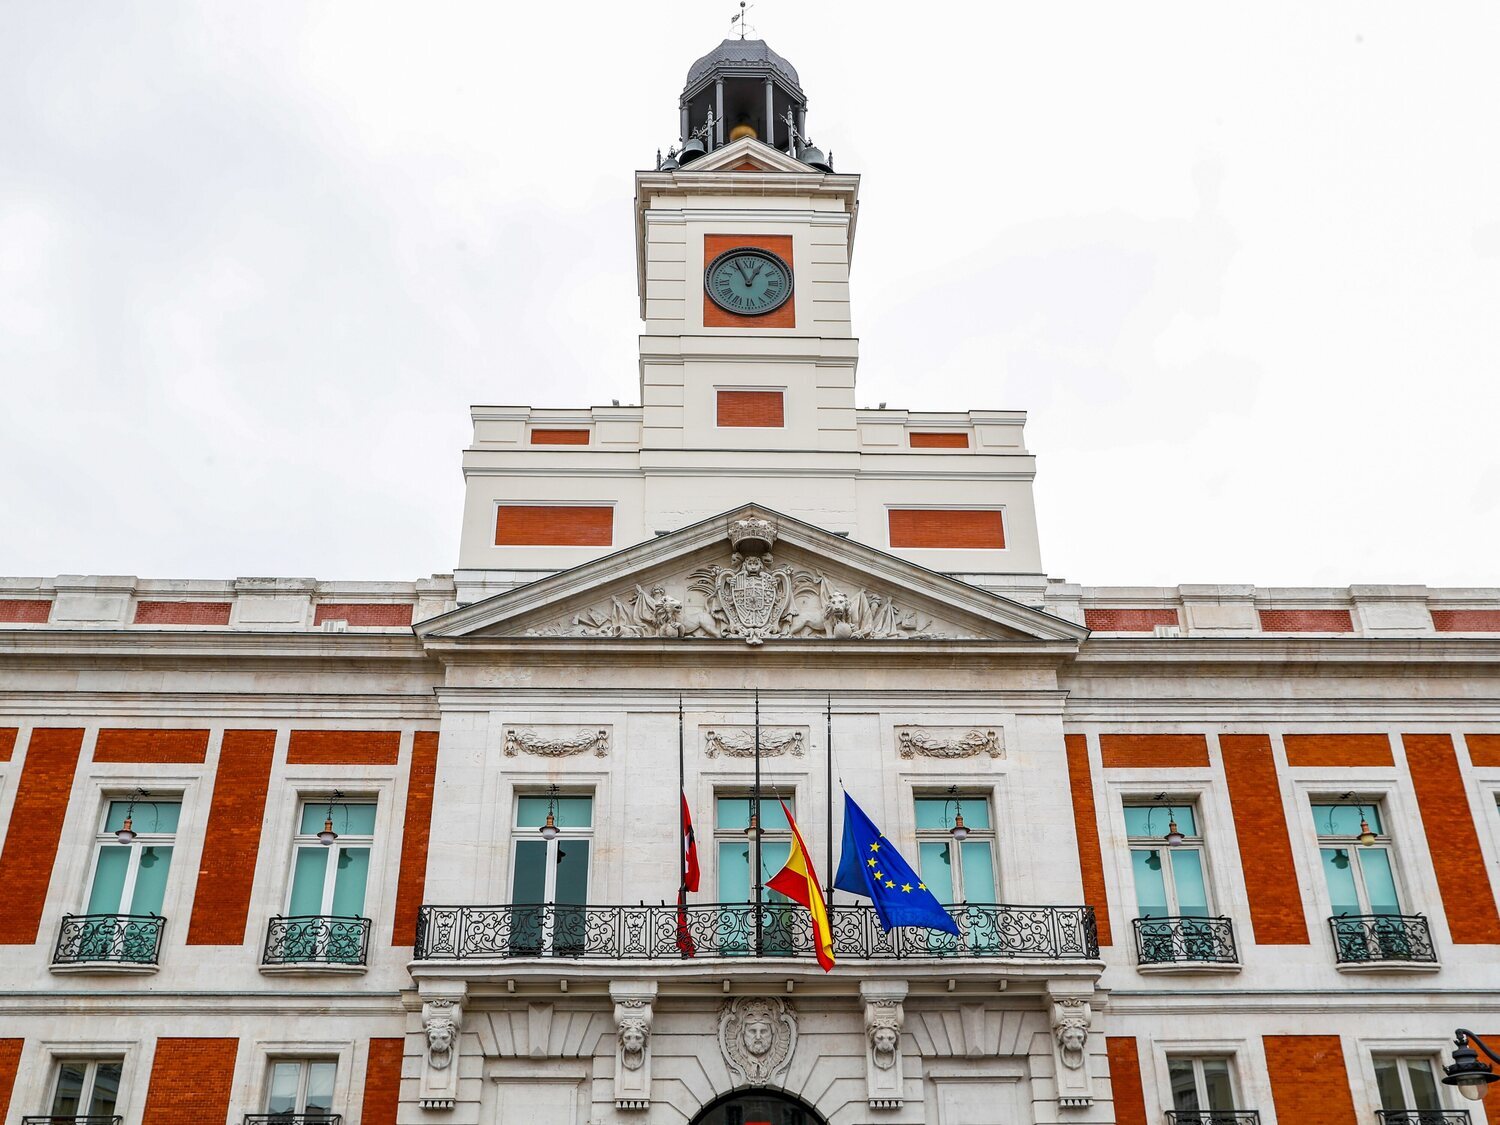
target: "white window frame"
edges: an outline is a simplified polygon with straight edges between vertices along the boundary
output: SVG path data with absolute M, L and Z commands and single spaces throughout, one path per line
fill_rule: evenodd
M 1167 1073 L 1166 1100 L 1171 1101 L 1170 1109 L 1181 1113 L 1190 1111 L 1176 1111 L 1175 1090 L 1171 1083 L 1171 1063 L 1176 1062 L 1188 1062 L 1192 1065 L 1196 1092 L 1200 1107 L 1198 1112 L 1210 1115 L 1215 1112 L 1233 1112 L 1241 1110 L 1243 1101 L 1235 1057 L 1232 1053 L 1206 1051 L 1199 1053 L 1173 1051 L 1166 1054 Z M 1205 1061 L 1225 1062 L 1232 1105 L 1226 1108 L 1210 1109 L 1204 1066 Z
M 745 844 L 752 856 L 756 849 L 742 829 L 720 827 L 717 816 L 719 799 L 744 800 L 750 805 L 750 814 L 754 815 L 753 790 L 740 783 L 714 787 L 712 794 L 712 829 L 715 901 L 725 905 L 741 905 L 728 902 L 724 894 L 719 860 L 721 843 L 739 842 Z M 767 842 L 784 842 L 789 844 L 792 838 L 791 830 L 769 829 L 762 827 L 760 837 L 762 850 Z M 747 867 L 750 877 L 748 887 L 749 897 L 744 905 L 753 905 L 757 879 L 751 862 L 747 857 Z M 797 815 L 796 795 L 793 790 L 783 796 L 793 817 Z M 763 787 L 760 802 L 762 814 L 767 804 L 774 804 L 778 798 L 765 792 Z
M 106 829 L 111 806 L 116 803 L 129 803 L 131 796 L 105 792 L 102 807 L 96 819 L 96 831 L 79 909 L 80 914 L 87 912 L 93 893 L 98 866 L 104 847 L 127 847 L 130 851 L 120 897 L 120 909 L 113 913 L 117 917 L 134 916 L 122 908 L 133 899 L 143 849 L 147 847 L 171 847 L 173 861 L 177 854 L 177 833 L 140 832 L 126 845 L 121 845 L 115 833 Z M 175 791 L 157 798 L 136 799 L 136 807 L 152 804 L 177 804 L 179 808 L 178 830 L 182 823 L 184 795 Z M 167 913 L 167 889 L 164 887 L 162 917 Z M 168 886 L 172 878 L 168 869 Z
M 1204 886 L 1207 917 L 1217 917 L 1212 873 L 1202 828 L 1202 818 L 1198 803 L 1194 798 L 1175 801 L 1166 805 L 1127 796 L 1122 802 L 1122 819 L 1126 808 L 1157 808 L 1168 815 L 1162 825 L 1162 836 L 1133 836 L 1126 834 L 1127 849 L 1131 854 L 1132 889 L 1136 918 L 1143 918 L 1139 901 L 1139 887 L 1134 885 L 1134 851 L 1153 850 L 1160 853 L 1164 871 L 1163 881 L 1167 897 L 1168 917 L 1182 917 L 1172 859 L 1172 853 L 1190 850 L 1198 852 Z M 1184 808 L 1191 812 L 1197 833 L 1184 835 L 1183 843 L 1174 847 L 1167 844 L 1164 838 L 1171 820 L 1169 809 Z M 1154 817 L 1150 826 L 1155 827 Z
M 1406 1050 L 1377 1049 L 1372 1051 L 1370 1056 L 1371 1074 L 1374 1080 L 1374 1101 L 1382 1110 L 1393 1111 L 1423 1112 L 1416 1109 L 1414 1093 L 1405 1064 L 1415 1061 L 1425 1062 L 1432 1077 L 1440 1110 L 1446 1108 L 1440 1065 L 1440 1054 L 1435 1058 L 1433 1054 L 1418 1048 Z M 1386 1107 L 1383 1102 L 1378 1074 L 1378 1064 L 1384 1060 L 1397 1063 L 1397 1077 L 1402 1096 L 1407 1103 L 1405 1107 Z
M 79 1095 L 79 1116 L 85 1116 L 92 1100 L 97 1079 L 98 1065 L 105 1063 L 119 1063 L 121 1072 L 120 1083 L 116 1090 L 115 1113 L 119 1113 L 125 1098 L 125 1058 L 122 1054 L 56 1053 L 52 1057 L 51 1079 L 48 1098 L 49 1113 L 55 1108 L 62 1068 L 65 1064 L 78 1063 L 86 1064 L 85 1079 Z
M 594 897 L 595 881 L 594 865 L 596 854 L 594 843 L 594 826 L 598 816 L 598 796 L 595 790 L 573 787 L 558 791 L 557 799 L 587 797 L 591 802 L 590 823 L 587 829 L 558 823 L 559 835 L 551 840 L 546 840 L 543 905 L 556 906 L 556 889 L 557 851 L 567 840 L 587 840 L 590 844 L 585 876 L 586 902 Z M 508 895 L 514 895 L 516 866 L 519 850 L 515 845 L 520 842 L 542 839 L 536 827 L 522 827 L 518 824 L 521 799 L 539 797 L 545 800 L 550 795 L 533 787 L 514 789 L 510 822 L 510 868 L 507 881 Z
M 307 1090 L 310 1073 L 310 1064 L 327 1063 L 334 1066 L 334 1080 L 330 1096 L 331 1106 L 326 1112 L 331 1115 L 339 1112 L 333 1107 L 339 1104 L 339 1081 L 341 1074 L 341 1061 L 338 1056 L 318 1055 L 295 1055 L 277 1054 L 267 1059 L 262 1087 L 261 1104 L 265 1113 L 271 1113 L 269 1105 L 276 1065 L 296 1064 L 299 1069 L 295 1108 L 289 1112 L 299 1115 L 309 1112 L 306 1107 Z
M 330 845 L 322 845 L 316 833 L 308 834 L 300 831 L 305 808 L 327 807 L 327 801 L 305 795 L 299 802 L 294 823 L 295 833 L 292 840 L 289 871 L 283 903 L 283 913 L 289 915 L 295 884 L 297 856 L 303 847 L 325 848 L 329 854 L 324 870 L 324 883 L 318 917 L 331 917 L 337 872 L 337 855 L 345 846 L 366 848 L 370 854 L 371 864 L 366 877 L 364 912 L 361 917 L 369 918 L 369 880 L 375 856 L 374 843 L 379 827 L 380 804 L 377 798 L 361 796 L 346 800 L 340 799 L 334 802 L 334 806 L 370 805 L 375 808 L 375 829 L 368 835 L 341 835 Z
M 1001 901 L 997 814 L 992 790 L 975 789 L 965 793 L 961 785 L 956 801 L 983 804 L 988 812 L 989 829 L 976 829 L 971 827 L 963 845 L 973 842 L 985 842 L 989 845 L 993 886 L 989 888 L 990 898 L 975 905 L 985 905 Z M 952 846 L 955 842 L 947 829 L 916 829 L 916 802 L 920 800 L 936 800 L 953 801 L 955 796 L 946 792 L 914 788 L 912 794 L 912 814 L 918 861 L 916 867 L 920 876 L 921 856 L 921 843 L 943 843 Z M 953 853 L 949 851 L 949 865 L 954 891 L 954 902 L 943 906 L 960 906 L 969 904 L 968 888 L 964 884 L 962 862 L 955 863 Z
M 1338 917 L 1333 914 L 1332 892 L 1323 863 L 1322 852 L 1328 848 L 1342 849 L 1348 853 L 1361 917 L 1373 915 L 1359 853 L 1380 849 L 1385 852 L 1397 900 L 1398 916 L 1409 915 L 1411 909 L 1404 886 L 1394 842 L 1389 831 L 1390 815 L 1388 806 L 1381 797 L 1368 798 L 1360 793 L 1345 801 L 1316 792 L 1311 795 L 1309 806 L 1316 834 L 1317 864 L 1324 892 L 1329 897 L 1329 917 Z M 1366 847 L 1353 838 L 1346 836 L 1325 835 L 1326 818 L 1319 822 L 1319 806 L 1341 806 L 1358 808 L 1369 807 L 1375 809 L 1381 830 L 1376 833 L 1376 842 Z

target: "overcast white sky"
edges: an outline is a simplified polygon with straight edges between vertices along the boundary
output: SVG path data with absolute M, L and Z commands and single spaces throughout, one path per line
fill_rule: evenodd
M 802 73 L 812 137 L 864 178 L 853 290 L 861 405 L 1028 409 L 1046 568 L 1088 584 L 1207 582 L 1500 584 L 1500 65 L 1500 7 L 1492 2 L 870 3 L 758 0 L 752 23 Z M 565 405 L 637 400 L 631 175 L 674 137 L 685 69 L 727 33 L 733 2 L 191 4 L 7 0 L 0 21 L 0 574 L 121 573 L 161 578 L 261 575 L 412 579 L 455 565 L 470 403 Z

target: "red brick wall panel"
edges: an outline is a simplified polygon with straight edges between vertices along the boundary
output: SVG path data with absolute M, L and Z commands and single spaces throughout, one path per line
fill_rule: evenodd
M 1266 1064 L 1278 1121 L 1294 1125 L 1315 1122 L 1319 1125 L 1358 1125 L 1339 1036 L 1280 1035 L 1264 1037 Z
M 142 1121 L 143 1125 L 202 1125 L 206 1122 L 227 1121 L 239 1040 L 235 1038 L 172 1038 L 157 1038 L 149 1086 Z
M 569 505 L 502 505 L 497 510 L 495 545 L 610 546 L 612 542 L 613 508 L 609 506 Z
M 439 740 L 438 732 L 422 731 L 414 735 L 399 869 L 392 942 L 396 946 L 411 945 L 414 940 L 418 910 L 423 901 Z
M 1140 1056 L 1137 1040 L 1133 1037 L 1108 1036 L 1106 1043 L 1114 1105 L 1114 1119 L 1117 1125 L 1148 1125 L 1143 1089 Z
M 923 509 L 895 508 L 888 511 L 890 547 L 897 548 L 998 549 L 1005 547 L 1003 513 L 998 509 Z
M 795 310 L 797 286 L 794 279 L 794 293 L 775 311 L 759 316 L 745 316 L 725 311 L 713 302 L 705 290 L 703 297 L 703 319 L 705 327 L 729 327 L 769 329 L 788 329 L 796 327 Z M 740 247 L 756 247 L 776 254 L 795 270 L 792 237 L 784 235 L 725 235 L 707 234 L 704 240 L 704 271 L 720 253 Z
M 401 735 L 396 731 L 293 730 L 290 735 L 287 760 L 290 765 L 396 765 L 398 760 Z
M 206 762 L 210 731 L 203 729 L 142 729 L 106 728 L 99 731 L 93 757 L 94 762 L 173 764 L 200 764 Z
M 909 433 L 909 444 L 911 448 L 949 448 L 966 449 L 970 447 L 969 436 L 966 432 L 951 432 L 915 431 Z
M 400 1089 L 401 1069 L 405 1041 L 399 1037 L 370 1039 L 360 1121 L 362 1125 L 396 1125 Z
M 408 603 L 323 603 L 316 606 L 314 624 L 318 625 L 328 620 L 342 620 L 353 626 L 398 627 L 409 627 L 412 622 L 414 606 Z
M 1104 876 L 1096 806 L 1092 783 L 1090 763 L 1085 735 L 1068 733 L 1065 737 L 1065 746 L 1085 901 L 1095 912 L 1099 942 L 1104 947 L 1112 944 L 1106 885 Z
M 1294 768 L 1325 767 L 1394 766 L 1394 760 L 1388 735 L 1373 733 L 1340 733 L 1336 734 L 1286 734 L 1283 739 L 1289 766 Z
M 9 761 L 12 757 L 18 734 L 18 728 L 0 728 L 0 761 Z
M 19 1038 L 0 1039 L 0 1121 L 6 1120 L 11 1101 L 15 1081 L 19 1068 L 19 1064 L 24 1040 Z
M 52 604 L 51 600 L 22 599 L 0 599 L 0 623 L 46 623 L 49 619 Z
M 226 730 L 223 734 L 187 939 L 189 945 L 241 945 L 244 940 L 276 737 L 274 730 Z
M 1338 609 L 1319 610 L 1307 609 L 1303 610 L 1259 610 L 1260 628 L 1266 632 L 1314 632 L 1345 633 L 1354 631 L 1350 611 Z
M 1500 632 L 1500 610 L 1434 610 L 1430 611 L 1435 630 L 1442 632 Z
M 1303 904 L 1283 809 L 1280 784 L 1269 736 L 1257 734 L 1224 734 L 1219 739 L 1225 775 L 1234 814 L 1235 829 L 1255 940 L 1262 945 L 1308 945 L 1309 941 Z
M 1472 764 L 1477 767 L 1500 767 L 1500 734 L 1470 734 L 1465 736 Z M 0 737 L 1 744 L 4 737 Z
M 1446 734 L 1403 734 L 1402 741 L 1450 931 L 1455 944 L 1500 944 L 1500 918 L 1452 737 Z
M 1148 734 L 1106 733 L 1099 736 L 1102 759 L 1105 768 L 1178 768 L 1205 767 L 1209 765 L 1208 749 L 1206 736 L 1201 734 Z
M 536 428 L 530 431 L 530 444 L 537 445 L 587 446 L 590 442 L 590 431 L 585 429 Z
M 30 945 L 36 941 L 82 743 L 84 731 L 77 728 L 35 728 L 30 733 L 0 861 L 0 887 L 5 887 L 5 907 L 0 912 L 0 945 Z
M 1085 624 L 1089 629 L 1104 632 L 1134 632 L 1151 633 L 1158 626 L 1181 626 L 1177 610 L 1172 608 L 1091 608 L 1085 608 Z
M 717 390 L 716 407 L 716 423 L 718 427 L 733 428 L 780 428 L 784 426 L 784 393 L 779 390 L 721 390 Z
M 231 602 L 178 601 L 142 601 L 135 604 L 134 624 L 194 625 L 221 626 L 229 625 L 232 606 Z

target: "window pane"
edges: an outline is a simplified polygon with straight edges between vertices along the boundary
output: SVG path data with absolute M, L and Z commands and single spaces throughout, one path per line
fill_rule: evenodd
M 328 803 L 309 802 L 304 805 L 298 833 L 305 835 L 315 835 L 323 830 L 325 820 L 331 819 L 336 833 L 342 836 L 347 835 L 366 836 L 373 835 L 376 810 L 375 804 L 345 804 L 335 801 L 330 815 Z
M 591 827 L 592 820 L 592 798 L 585 796 L 562 796 L 552 799 L 547 796 L 528 795 L 517 798 L 517 826 L 524 828 L 539 828 L 544 825 L 550 800 L 554 808 L 554 820 L 557 826 L 565 830 Z
M 310 1113 L 315 1112 L 332 1113 L 336 1064 L 330 1061 L 316 1061 L 308 1063 L 308 1078 L 305 1111 Z
M 1398 1069 L 1398 1060 L 1391 1058 L 1377 1058 L 1374 1062 L 1377 1085 L 1383 1110 L 1397 1111 L 1409 1108 L 1405 1103 L 1405 1098 L 1401 1088 Z
M 323 900 L 327 861 L 331 850 L 321 845 L 299 847 L 296 852 L 292 885 L 288 906 L 288 915 L 319 915 L 323 913 Z
M 76 1115 L 79 1111 L 79 1105 L 86 1073 L 87 1063 L 79 1061 L 65 1061 L 60 1063 L 58 1078 L 51 1111 L 53 1115 Z
M 1336 915 L 1345 914 L 1357 915 L 1362 913 L 1357 895 L 1349 848 L 1323 848 L 1321 852 L 1324 870 L 1330 896 L 1332 913 Z
M 1415 1105 L 1411 1108 L 1419 1110 L 1436 1110 L 1442 1108 L 1438 1094 L 1431 1064 L 1427 1059 L 1409 1058 L 1404 1061 Z
M 115 914 L 121 912 L 121 901 L 131 848 L 123 845 L 101 845 L 96 866 L 94 880 L 86 910 L 90 914 Z
M 1194 848 L 1166 849 L 1167 860 L 1171 865 L 1177 898 L 1177 912 L 1181 917 L 1207 917 L 1209 912 L 1202 863 L 1201 852 Z
M 1161 853 L 1161 849 L 1131 849 L 1138 913 L 1138 917 L 1165 917 L 1169 915 Z
M 135 832 L 145 834 L 153 833 L 172 834 L 177 830 L 180 812 L 180 801 L 158 801 L 140 800 L 135 804 L 132 816 L 132 827 Z M 109 807 L 104 830 L 111 833 L 121 828 L 130 805 L 129 801 L 111 801 Z
M 280 1061 L 272 1064 L 268 1090 L 266 1111 L 270 1113 L 296 1113 L 296 1100 L 301 1068 L 300 1063 L 289 1061 Z
M 1316 830 L 1320 836 L 1341 836 L 1354 837 L 1360 834 L 1360 822 L 1363 817 L 1377 834 L 1383 831 L 1378 807 L 1371 805 L 1352 805 L 1314 804 L 1313 808 Z
M 1191 1059 L 1169 1059 L 1169 1069 L 1174 1109 L 1179 1112 L 1194 1112 L 1203 1108 L 1199 1102 L 1193 1063 Z
M 1231 1110 L 1235 1109 L 1227 1059 L 1203 1059 L 1202 1063 L 1205 1089 L 1207 1096 L 1209 1110 Z
M 716 798 L 716 828 L 723 830 L 744 830 L 749 824 L 751 798 L 742 796 Z M 777 799 L 763 794 L 760 804 L 760 826 L 764 831 L 789 832 L 789 825 Z M 795 817 L 795 804 L 790 798 L 785 802 Z
M 96 1064 L 94 1085 L 90 1100 L 89 1114 L 112 1115 L 116 1106 L 122 1069 L 122 1063 L 118 1061 L 102 1061 Z
M 1198 836 L 1198 829 L 1193 808 L 1190 804 L 1173 805 L 1128 805 L 1124 807 L 1127 835 L 1132 837 L 1161 839 L 1165 837 L 1174 818 L 1181 833 L 1190 836 Z
M 515 865 L 513 878 L 512 903 L 530 905 L 545 903 L 546 858 L 547 844 L 542 839 L 528 840 L 515 841 Z
M 950 865 L 949 852 L 950 845 L 946 842 L 920 842 L 919 847 L 919 873 L 922 880 L 940 903 L 951 904 L 955 901 L 954 890 L 954 881 Z
M 997 891 L 990 845 L 987 840 L 977 841 L 970 840 L 960 845 L 960 851 L 963 879 L 963 896 L 965 901 L 971 903 L 992 903 L 997 901 Z
M 338 848 L 331 914 L 343 917 L 358 917 L 363 915 L 369 863 L 369 848 Z
M 165 890 L 173 849 L 169 846 L 144 846 L 139 849 L 140 853 L 135 883 L 129 913 L 138 914 L 161 914 Z
M 555 901 L 560 904 L 577 905 L 587 905 L 588 864 L 590 847 L 589 840 L 558 840 L 557 851 L 557 865 Z
M 790 840 L 771 840 L 763 839 L 761 845 L 762 884 L 777 873 L 785 866 L 790 854 Z M 765 891 L 764 902 L 787 902 L 792 901 L 785 896 L 775 891 Z
M 1370 903 L 1370 914 L 1400 914 L 1400 909 L 1390 865 L 1388 852 L 1382 848 L 1356 849 L 1363 873 L 1367 895 Z
M 990 819 L 988 801 L 983 795 L 965 795 L 956 803 L 952 797 L 920 797 L 915 800 L 916 826 L 919 831 L 947 831 L 953 824 L 956 809 L 961 809 L 967 827 L 976 830 L 990 830 Z
M 718 848 L 718 895 L 723 903 L 740 903 L 752 901 L 749 873 L 749 841 L 720 841 Z

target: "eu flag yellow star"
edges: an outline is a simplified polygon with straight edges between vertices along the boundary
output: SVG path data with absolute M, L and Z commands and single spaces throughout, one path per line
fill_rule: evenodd
M 909 893 L 913 890 L 911 884 L 907 883 L 902 885 L 901 890 L 905 893 Z
M 877 842 L 872 842 L 869 847 L 872 852 L 878 852 L 880 849 L 880 844 Z
M 925 883 L 919 882 L 918 887 L 919 890 L 927 890 Z
M 867 865 L 872 868 L 876 866 L 877 861 L 873 857 L 867 861 Z
M 894 889 L 896 886 L 895 882 L 887 880 L 884 884 L 886 888 L 890 889 Z
M 874 877 L 879 880 L 884 878 L 884 873 L 878 870 L 874 872 Z

